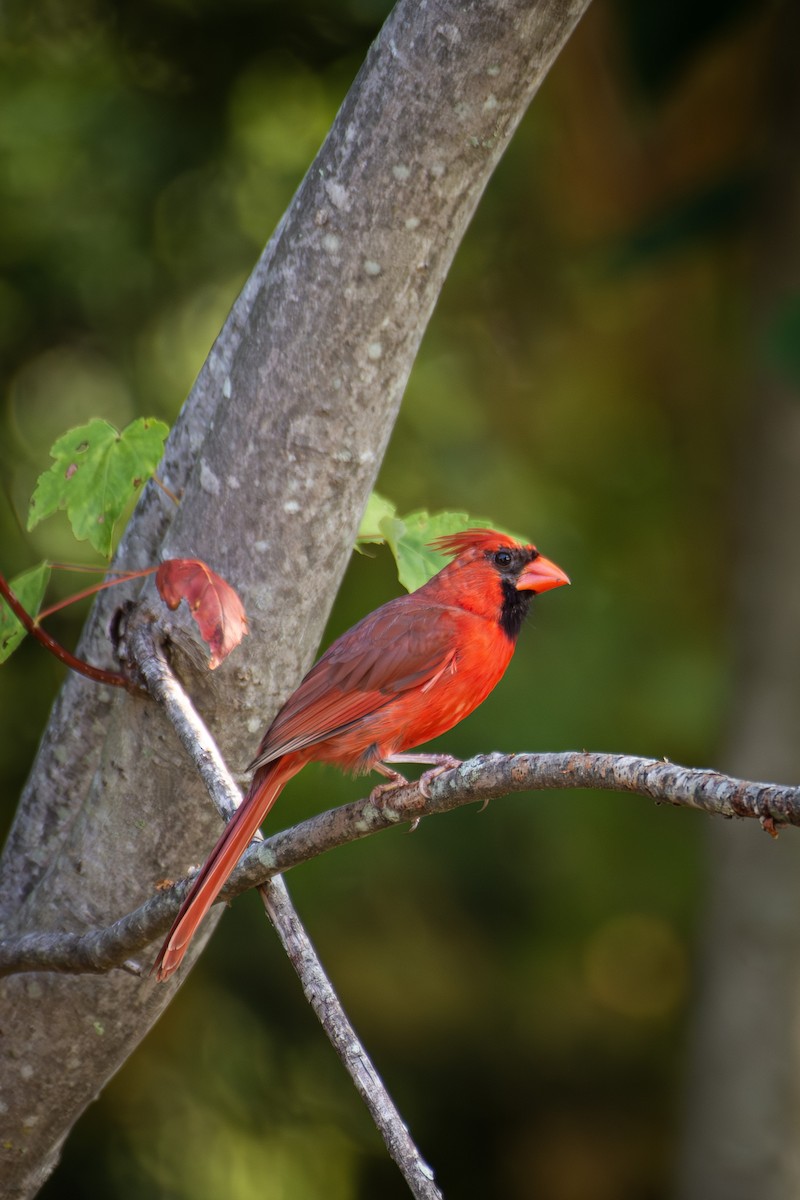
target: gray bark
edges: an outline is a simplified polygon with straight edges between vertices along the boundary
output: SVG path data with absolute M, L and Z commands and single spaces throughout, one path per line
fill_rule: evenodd
M 684 1200 L 780 1200 L 800 1194 L 800 1150 L 796 1136 L 800 1115 L 800 921 L 800 848 L 789 832 L 777 840 L 752 838 L 739 824 L 713 823 L 709 830 L 709 900 L 700 950 L 698 1002 L 693 1023 L 690 1077 L 678 1195 Z M 737 632 L 746 656 L 725 764 L 732 771 L 763 773 L 786 781 L 800 779 L 800 624 L 800 564 L 796 525 L 786 515 L 800 510 L 800 407 L 772 385 L 760 393 L 759 420 L 763 422 L 756 491 L 750 486 L 752 536 L 744 533 L 752 592 L 743 604 Z
M 183 498 L 176 513 L 156 488 L 148 487 L 120 548 L 119 560 L 131 568 L 181 553 L 202 558 L 236 585 L 246 604 L 253 632 L 244 647 L 209 678 L 198 669 L 199 653 L 179 614 L 171 625 L 188 652 L 181 661 L 193 693 L 228 761 L 246 763 L 262 728 L 312 656 L 392 427 L 414 356 L 450 263 L 487 180 L 542 79 L 588 4 L 588 0 L 483 0 L 473 3 L 400 1 L 373 47 L 322 148 L 225 325 L 170 438 L 161 478 Z M 217 822 L 164 719 L 149 701 L 69 678 L 57 700 L 2 861 L 0 916 L 4 935 L 35 929 L 80 930 L 109 921 L 138 905 L 164 875 L 180 875 L 203 855 L 216 835 Z M 155 1021 L 174 990 L 115 971 L 104 977 L 20 976 L 2 981 L 0 1061 L 0 1167 L 6 1197 L 33 1196 L 54 1166 L 70 1127 Z M 106 627 L 115 602 L 106 595 L 95 606 L 80 647 L 90 661 L 110 662 Z M 158 608 L 148 585 L 142 603 Z M 198 937 L 189 963 L 203 946 Z

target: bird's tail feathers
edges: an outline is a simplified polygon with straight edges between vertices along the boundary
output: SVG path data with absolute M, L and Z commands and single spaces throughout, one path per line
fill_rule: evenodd
M 304 764 L 287 755 L 270 763 L 256 773 L 241 804 L 227 824 L 215 846 L 190 887 L 154 965 L 159 981 L 166 980 L 178 967 L 197 928 L 287 782 Z

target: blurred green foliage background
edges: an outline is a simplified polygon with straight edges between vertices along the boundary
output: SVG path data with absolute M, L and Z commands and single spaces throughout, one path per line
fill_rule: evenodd
M 506 681 L 483 707 L 445 740 L 450 752 L 584 747 L 659 756 L 701 765 L 717 760 L 731 686 L 728 596 L 736 537 L 733 474 L 751 414 L 748 381 L 768 355 L 776 370 L 797 371 L 797 302 L 772 315 L 768 337 L 754 334 L 750 298 L 774 5 L 718 0 L 657 6 L 597 0 L 541 91 L 489 188 L 448 282 L 418 360 L 379 484 L 401 509 L 460 507 L 526 532 L 572 575 L 574 587 L 539 601 Z M 666 1196 L 675 1152 L 702 852 L 702 818 L 625 797 L 564 793 L 510 798 L 358 844 L 305 867 L 289 879 L 295 898 L 345 1003 L 448 1196 L 613 1200 Z M 230 306 L 319 144 L 389 6 L 379 0 L 194 0 L 44 0 L 35 6 L 7 0 L 0 16 L 0 532 L 3 572 L 80 555 L 60 518 L 24 534 L 26 505 L 56 435 L 96 415 L 122 426 L 138 414 L 173 420 Z M 206 956 L 163 1020 L 79 1125 L 44 1196 L 372 1199 L 407 1193 L 311 1015 L 254 899 L 244 898 L 225 919 Z M 0 751 L 7 823 L 60 678 L 60 667 L 26 643 L 0 675 Z M 354 560 L 329 625 L 331 637 L 397 590 L 389 555 Z M 272 826 L 359 795 L 363 785 L 312 767 L 291 785 Z M 81 616 L 53 620 L 53 633 L 74 642 Z

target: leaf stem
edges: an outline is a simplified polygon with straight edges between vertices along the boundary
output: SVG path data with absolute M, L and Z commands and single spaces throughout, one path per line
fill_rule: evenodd
M 154 573 L 157 570 L 156 566 L 130 572 L 118 572 L 118 577 L 113 579 L 105 580 L 88 588 L 82 590 L 62 600 L 39 612 L 34 620 L 37 625 L 47 617 L 63 609 L 72 604 L 113 586 Z M 51 564 L 51 566 L 61 566 L 61 564 Z
M 153 473 L 151 477 L 153 483 L 155 483 L 168 498 L 174 503 L 176 507 L 180 507 L 180 500 L 176 495 L 159 477 L 156 473 Z

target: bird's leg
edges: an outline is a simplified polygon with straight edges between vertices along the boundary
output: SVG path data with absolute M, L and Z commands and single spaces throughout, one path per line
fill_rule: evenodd
M 381 797 L 408 783 L 404 776 L 398 772 L 393 770 L 380 760 L 371 764 L 371 768 L 388 779 L 388 783 L 376 785 L 370 793 L 370 802 L 379 804 Z M 388 761 L 399 761 L 394 758 Z
M 418 781 L 418 786 L 422 794 L 426 799 L 430 799 L 429 784 L 439 775 L 443 772 L 461 765 L 461 761 L 449 754 L 417 754 L 391 755 L 386 757 L 386 762 L 399 763 L 417 763 L 430 765 L 432 769 L 424 772 Z
M 393 791 L 409 782 L 404 776 L 388 767 L 385 762 L 378 762 L 373 764 L 371 768 L 387 777 L 389 782 L 385 784 L 377 785 L 370 794 L 370 801 L 380 806 L 382 797 L 389 795 Z M 410 756 L 388 756 L 386 761 L 397 762 L 414 762 L 419 761 L 430 762 L 429 758 Z M 421 818 L 417 817 L 410 822 L 409 832 L 413 833 L 419 825 Z
M 399 754 L 387 755 L 384 760 L 372 764 L 372 769 L 384 775 L 390 782 L 378 785 L 370 792 L 370 801 L 379 805 L 381 798 L 409 782 L 404 776 L 388 767 L 386 763 L 412 763 L 429 765 L 432 769 L 424 772 L 417 782 L 418 789 L 426 799 L 430 799 L 429 783 L 441 773 L 460 765 L 461 761 L 448 754 L 427 753 L 429 754 Z M 409 831 L 414 832 L 422 818 L 418 817 L 411 822 Z
M 444 769 L 449 769 L 461 765 L 461 761 L 448 754 L 429 753 L 425 754 L 407 754 L 387 755 L 384 761 L 391 763 L 414 763 L 440 766 Z

